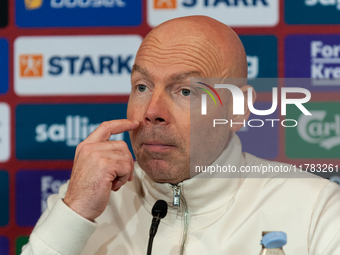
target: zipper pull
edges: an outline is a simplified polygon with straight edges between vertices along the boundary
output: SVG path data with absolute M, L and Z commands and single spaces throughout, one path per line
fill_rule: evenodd
M 180 207 L 180 187 L 181 186 L 177 185 L 175 187 L 174 185 L 174 189 L 173 192 L 174 190 L 173 203 L 173 209 L 179 209 Z

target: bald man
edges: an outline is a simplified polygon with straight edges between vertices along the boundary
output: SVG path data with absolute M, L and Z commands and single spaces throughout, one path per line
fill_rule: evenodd
M 153 246 L 153 254 L 171 255 L 178 254 L 259 254 L 262 231 L 285 231 L 288 237 L 288 243 L 284 248 L 287 254 L 340 254 L 340 192 L 338 186 L 326 180 L 309 175 L 299 174 L 298 178 L 288 178 L 283 174 L 278 173 L 272 178 L 253 179 L 251 175 L 225 175 L 232 178 L 216 178 L 208 173 L 190 174 L 190 167 L 194 165 L 229 165 L 237 167 L 266 165 L 279 166 L 280 163 L 266 161 L 242 152 L 240 141 L 235 133 L 242 125 L 221 125 L 205 140 L 205 133 L 211 130 L 212 118 L 227 118 L 236 122 L 241 122 L 249 117 L 249 109 L 242 115 L 232 115 L 232 101 L 227 90 L 221 90 L 220 94 L 225 107 L 212 107 L 209 116 L 200 116 L 198 104 L 199 85 L 190 86 L 190 79 L 218 78 L 222 80 L 233 78 L 243 92 L 247 94 L 247 63 L 244 49 L 238 37 L 229 27 L 210 18 L 202 16 L 191 16 L 168 21 L 153 29 L 147 36 L 139 48 L 131 76 L 131 89 L 126 120 L 115 120 L 102 123 L 89 137 L 77 146 L 70 182 L 60 188 L 59 194 L 53 195 L 48 199 L 48 207 L 39 220 L 30 237 L 29 244 L 23 248 L 23 254 L 87 254 L 103 255 L 108 254 L 146 254 L 151 218 L 151 209 L 157 200 L 162 199 L 168 203 L 168 214 L 161 222 Z M 130 137 L 137 162 L 134 162 L 126 144 L 122 141 L 109 141 L 110 135 L 130 130 Z

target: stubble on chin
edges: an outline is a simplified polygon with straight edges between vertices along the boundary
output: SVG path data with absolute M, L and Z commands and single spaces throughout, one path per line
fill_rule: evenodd
M 134 134 L 133 141 L 133 146 L 135 155 L 140 166 L 153 181 L 161 182 L 177 183 L 184 179 L 188 179 L 190 176 L 190 160 L 189 145 L 187 148 L 184 141 L 176 132 L 170 130 L 169 126 L 153 125 L 148 126 L 143 126 Z M 174 149 L 168 152 L 160 152 L 148 151 L 143 145 L 144 143 L 149 141 L 156 141 L 173 146 L 174 146 Z

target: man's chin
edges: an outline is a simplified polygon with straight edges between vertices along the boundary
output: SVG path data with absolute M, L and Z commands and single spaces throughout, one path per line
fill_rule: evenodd
M 141 167 L 145 172 L 153 181 L 161 183 L 174 183 L 179 182 L 178 179 L 178 172 L 175 167 L 171 166 L 167 161 L 158 159 L 151 159 L 146 162 L 138 162 Z

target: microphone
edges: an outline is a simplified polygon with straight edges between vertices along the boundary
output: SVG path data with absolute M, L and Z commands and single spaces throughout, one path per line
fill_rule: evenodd
M 152 209 L 152 213 L 153 217 L 149 233 L 149 238 L 147 255 L 151 255 L 152 246 L 153 242 L 153 239 L 156 233 L 161 219 L 162 219 L 166 216 L 168 207 L 167 203 L 163 200 L 157 200 L 155 204 Z

